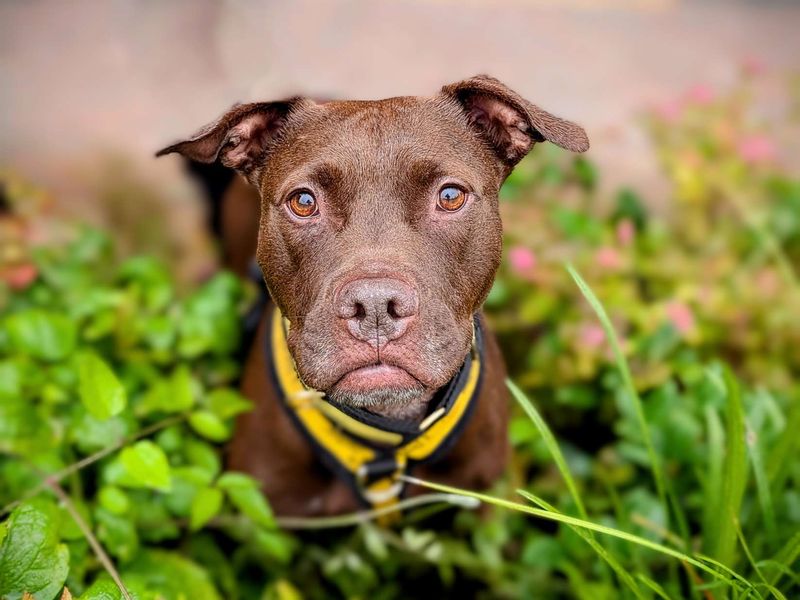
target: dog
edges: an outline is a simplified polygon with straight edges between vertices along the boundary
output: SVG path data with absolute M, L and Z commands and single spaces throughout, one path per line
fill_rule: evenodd
M 259 479 L 277 514 L 296 516 L 334 515 L 366 507 L 381 508 L 422 490 L 400 477 L 408 474 L 467 489 L 485 489 L 502 474 L 510 453 L 507 431 L 509 407 L 503 361 L 495 338 L 488 332 L 481 310 L 501 260 L 502 229 L 497 193 L 510 171 L 538 143 L 548 141 L 572 152 L 585 152 L 590 144 L 583 128 L 539 108 L 493 77 L 478 76 L 448 85 L 430 97 L 398 97 L 375 101 L 314 101 L 303 97 L 238 105 L 188 139 L 163 148 L 157 156 L 176 152 L 197 163 L 220 164 L 240 174 L 226 192 L 220 218 L 228 264 L 241 273 L 254 254 L 271 300 L 260 310 L 255 338 L 245 360 L 240 390 L 254 402 L 254 410 L 240 417 L 229 449 L 228 466 Z

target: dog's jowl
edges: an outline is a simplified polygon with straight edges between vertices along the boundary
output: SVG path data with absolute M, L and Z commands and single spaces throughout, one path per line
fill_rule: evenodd
M 497 192 L 512 168 L 538 142 L 549 141 L 574 152 L 584 152 L 590 145 L 582 128 L 540 109 L 494 79 L 482 76 L 448 85 L 431 97 L 400 97 L 377 101 L 336 101 L 319 103 L 303 98 L 238 105 L 191 138 L 165 148 L 159 154 L 178 152 L 197 163 L 220 163 L 238 172 L 259 195 L 251 211 L 240 184 L 231 187 L 223 247 L 254 249 L 271 301 L 264 304 L 243 372 L 242 391 L 255 402 L 255 409 L 241 418 L 229 453 L 230 467 L 257 476 L 278 513 L 290 515 L 332 514 L 368 507 L 383 507 L 419 490 L 403 481 L 404 473 L 475 490 L 487 486 L 502 472 L 508 455 L 505 374 L 498 347 L 480 316 L 501 257 L 501 229 Z

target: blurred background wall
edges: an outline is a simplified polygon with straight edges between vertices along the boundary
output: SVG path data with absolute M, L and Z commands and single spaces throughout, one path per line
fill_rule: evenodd
M 299 93 L 328 97 L 378 98 L 393 95 L 434 93 L 442 84 L 480 72 L 494 74 L 533 101 L 586 127 L 592 140 L 591 156 L 606 174 L 603 184 L 612 187 L 622 182 L 648 186 L 661 185 L 645 139 L 632 115 L 644 108 L 661 104 L 689 87 L 722 88 L 735 78 L 743 61 L 756 61 L 775 69 L 796 65 L 800 50 L 800 4 L 792 2 L 687 2 L 676 0 L 566 0 L 420 0 L 389 3 L 367 0 L 225 2 L 212 0 L 4 1 L 0 8 L 0 164 L 48 185 L 71 210 L 97 217 L 95 207 L 80 200 L 102 176 L 116 177 L 109 155 L 122 160 L 173 202 L 183 217 L 198 209 L 176 159 L 152 160 L 153 151 L 208 122 L 235 101 L 269 99 Z

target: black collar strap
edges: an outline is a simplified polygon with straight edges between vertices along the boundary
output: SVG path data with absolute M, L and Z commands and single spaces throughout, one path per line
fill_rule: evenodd
M 479 392 L 483 367 L 483 339 L 478 316 L 474 318 L 473 341 L 471 350 L 455 377 L 435 395 L 427 415 L 418 425 L 376 415 L 367 411 L 333 403 L 320 392 L 306 387 L 298 376 L 286 342 L 287 323 L 276 308 L 273 312 L 265 349 L 266 359 L 282 405 L 294 423 L 309 442 L 322 462 L 333 472 L 347 482 L 365 505 L 378 508 L 392 504 L 403 494 L 405 486 L 397 476 L 409 473 L 414 465 L 435 461 L 450 449 L 462 432 L 472 412 Z

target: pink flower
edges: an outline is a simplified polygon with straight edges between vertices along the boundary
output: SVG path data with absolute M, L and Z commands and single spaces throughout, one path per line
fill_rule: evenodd
M 762 59 L 756 56 L 751 55 L 744 57 L 741 63 L 741 69 L 745 75 L 753 77 L 761 75 L 766 71 L 766 65 Z
M 685 335 L 694 329 L 695 325 L 695 319 L 690 307 L 686 304 L 678 301 L 674 301 L 667 304 L 666 309 L 667 318 L 679 333 Z
M 619 242 L 622 246 L 629 246 L 633 241 L 636 233 L 634 223 L 629 219 L 624 219 L 617 224 L 616 231 L 616 235 Z
M 618 251 L 614 248 L 609 246 L 599 248 L 595 255 L 595 261 L 597 265 L 605 269 L 614 270 L 619 269 L 623 263 L 622 257 Z
M 30 286 L 35 281 L 38 276 L 38 270 L 36 266 L 31 263 L 27 263 L 9 267 L 0 272 L 0 280 L 4 280 L 13 290 L 23 290 Z
M 537 262 L 535 254 L 529 249 L 523 246 L 515 246 L 509 250 L 508 257 L 512 270 L 519 274 L 528 272 L 535 268 Z
M 655 114 L 667 123 L 673 123 L 678 121 L 682 116 L 684 105 L 679 99 L 671 99 L 660 103 L 654 109 Z
M 762 134 L 755 134 L 742 138 L 737 145 L 738 154 L 743 161 L 751 165 L 771 161 L 775 159 L 777 153 L 776 148 L 771 139 Z
M 592 349 L 598 348 L 606 341 L 605 333 L 601 326 L 594 324 L 586 324 L 581 327 L 579 334 L 579 340 L 582 346 Z
M 687 97 L 689 101 L 699 106 L 706 106 L 714 102 L 716 96 L 714 90 L 709 86 L 705 84 L 698 84 L 689 89 L 687 93 Z

